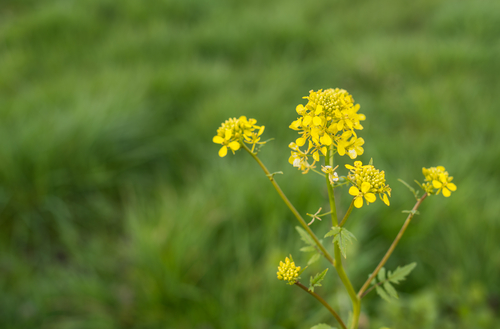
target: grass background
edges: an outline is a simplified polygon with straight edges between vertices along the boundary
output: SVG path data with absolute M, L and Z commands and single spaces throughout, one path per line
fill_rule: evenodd
M 412 207 L 412 195 L 396 179 L 421 179 L 421 166 L 444 165 L 455 178 L 458 189 L 451 198 L 429 197 L 387 265 L 389 269 L 415 261 L 419 266 L 400 287 L 401 299 L 388 305 L 373 293 L 364 300 L 361 328 L 493 328 L 500 325 L 499 169 L 500 157 L 498 119 L 500 59 L 500 4 L 496 1 L 315 1 L 151 0 L 147 2 L 99 0 L 3 0 L 0 4 L 0 228 L 0 328 L 308 328 L 320 322 L 334 323 L 326 311 L 300 290 L 283 284 L 275 279 L 277 263 L 291 252 L 302 265 L 307 259 L 294 228 L 296 222 L 252 160 L 240 152 L 220 160 L 211 139 L 220 123 L 229 117 L 245 115 L 266 126 L 265 136 L 275 138 L 260 154 L 271 171 L 285 171 L 277 180 L 302 214 L 325 206 L 323 179 L 311 175 L 303 176 L 288 164 L 288 143 L 296 138 L 288 126 L 296 117 L 295 107 L 311 89 L 339 87 L 349 90 L 367 117 L 361 135 L 366 141 L 363 162 L 373 157 L 377 167 L 385 170 L 393 192 L 390 209 L 379 202 L 355 212 L 349 226 L 359 240 L 349 251 L 346 265 L 355 287 L 359 288 L 385 251 L 405 219 L 401 211 Z M 319 291 L 346 318 L 350 301 L 332 271 Z M 346 191 L 339 191 L 340 211 L 344 212 L 350 202 Z M 327 221 L 313 224 L 318 236 L 329 230 Z M 327 266 L 324 261 L 312 267 L 304 278 Z

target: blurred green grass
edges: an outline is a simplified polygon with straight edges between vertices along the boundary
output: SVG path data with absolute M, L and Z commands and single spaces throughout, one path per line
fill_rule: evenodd
M 0 327 L 11 328 L 297 328 L 331 320 L 314 301 L 274 279 L 278 261 L 291 252 L 297 260 L 304 262 L 294 220 L 254 163 L 241 153 L 221 160 L 211 139 L 222 120 L 245 114 L 266 126 L 265 135 L 276 138 L 260 154 L 271 171 L 285 171 L 278 181 L 302 213 L 315 211 L 324 204 L 322 180 L 302 175 L 289 165 L 287 144 L 296 137 L 287 125 L 296 118 L 294 108 L 311 89 L 342 87 L 352 93 L 367 117 L 362 137 L 367 141 L 363 161 L 374 158 L 376 166 L 385 170 L 393 192 L 390 209 L 376 203 L 358 213 L 350 225 L 358 238 L 346 264 L 356 287 L 363 283 L 398 231 L 405 216 L 399 212 L 412 206 L 412 195 L 396 180 L 420 178 L 422 166 L 444 165 L 455 178 L 459 189 L 450 199 L 429 198 L 389 262 L 388 268 L 416 261 L 419 267 L 401 287 L 401 302 L 386 304 L 375 295 L 367 297 L 363 312 L 364 328 L 492 328 L 499 325 L 500 302 L 499 191 L 500 138 L 496 108 L 499 103 L 500 5 L 497 1 L 357 1 L 284 1 L 178 0 L 138 2 L 133 0 L 39 1 L 3 0 L 0 5 L 0 138 L 4 141 L 0 150 L 0 269 Z M 322 290 L 344 317 L 349 312 L 348 300 L 333 274 Z M 317 232 L 327 231 L 328 223 L 318 223 Z M 344 211 L 350 200 L 339 194 Z

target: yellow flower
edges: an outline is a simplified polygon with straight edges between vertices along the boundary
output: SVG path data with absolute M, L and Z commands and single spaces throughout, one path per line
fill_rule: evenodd
M 457 188 L 455 184 L 450 182 L 454 179 L 452 178 L 442 165 L 435 167 L 425 168 L 421 168 L 425 178 L 425 181 L 422 185 L 425 191 L 429 194 L 439 194 L 442 190 L 442 192 L 445 197 L 449 197 L 451 195 L 451 191 L 456 191 Z
M 217 135 L 213 137 L 213 142 L 217 144 L 223 144 L 219 151 L 219 156 L 222 157 L 226 156 L 229 148 L 233 153 L 240 148 L 243 142 L 252 145 L 252 153 L 256 144 L 263 144 L 266 142 L 260 142 L 260 138 L 265 128 L 264 126 L 256 126 L 256 119 L 247 119 L 244 115 L 239 118 L 231 118 L 225 121 L 217 131 Z
M 348 176 L 348 178 L 353 185 L 349 190 L 349 194 L 355 196 L 354 203 L 355 208 L 361 208 L 363 205 L 363 198 L 366 200 L 367 204 L 372 203 L 376 201 L 376 194 L 378 194 L 380 198 L 386 205 L 390 205 L 390 203 L 387 195 L 390 196 L 391 188 L 386 183 L 385 176 L 385 172 L 377 169 L 372 165 L 363 165 L 361 161 L 355 161 L 354 166 L 346 165 L 346 168 L 350 169 Z
M 278 268 L 277 277 L 280 280 L 288 281 L 288 284 L 293 285 L 299 278 L 299 274 L 301 267 L 296 267 L 292 259 L 292 261 L 287 257 L 286 256 L 285 262 L 284 264 L 281 260 Z
M 336 89 L 319 90 L 315 92 L 311 90 L 308 97 L 304 97 L 309 102 L 305 105 L 300 104 L 295 108 L 300 117 L 289 125 L 291 129 L 298 131 L 300 137 L 296 139 L 294 145 L 301 147 L 308 144 L 307 150 L 301 151 L 305 156 L 307 162 L 307 156 L 312 156 L 315 162 L 319 161 L 321 155 L 325 156 L 329 146 L 334 145 L 334 150 L 341 155 L 347 154 L 353 159 L 362 154 L 364 141 L 362 138 L 358 138 L 353 130 L 359 130 L 363 129 L 359 121 L 365 120 L 365 115 L 357 113 L 360 107 L 359 104 L 354 105 L 354 100 L 350 94 L 345 90 L 336 88 Z

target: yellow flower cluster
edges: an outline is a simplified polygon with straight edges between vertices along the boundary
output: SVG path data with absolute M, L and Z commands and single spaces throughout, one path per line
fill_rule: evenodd
M 354 203 L 355 208 L 361 208 L 363 205 L 363 196 L 367 203 L 368 204 L 376 201 L 376 194 L 378 194 L 381 199 L 386 205 L 390 205 L 387 194 L 390 196 L 391 188 L 386 183 L 385 176 L 385 172 L 377 169 L 372 165 L 362 165 L 362 161 L 355 161 L 354 166 L 346 165 L 346 168 L 350 169 L 348 176 L 348 178 L 353 185 L 349 190 L 349 194 L 355 196 Z
M 288 281 L 288 284 L 293 285 L 297 281 L 301 267 L 296 267 L 294 262 L 292 261 L 287 257 L 286 256 L 285 262 L 284 264 L 281 260 L 278 268 L 277 277 L 280 280 Z
M 217 135 L 213 137 L 213 142 L 217 144 L 223 144 L 218 153 L 221 158 L 227 155 L 228 148 L 233 152 L 239 149 L 243 142 L 248 144 L 252 144 L 252 153 L 256 144 L 263 144 L 266 142 L 260 142 L 260 137 L 264 130 L 265 126 L 256 126 L 256 119 L 248 119 L 244 116 L 237 118 L 231 118 L 225 121 L 217 131 Z
M 457 188 L 455 184 L 450 182 L 454 179 L 452 178 L 442 165 L 437 167 L 422 168 L 423 175 L 425 176 L 425 181 L 422 186 L 428 194 L 439 194 L 442 190 L 442 192 L 445 197 L 449 197 L 451 195 L 451 191 L 456 191 Z
M 345 90 L 336 88 L 309 92 L 309 96 L 303 97 L 309 101 L 305 106 L 301 104 L 296 107 L 296 111 L 301 116 L 291 124 L 290 128 L 299 132 L 301 136 L 293 143 L 288 146 L 292 149 L 289 162 L 306 173 L 319 159 L 321 154 L 325 156 L 329 146 L 334 145 L 337 153 L 342 156 L 348 154 L 353 160 L 364 152 L 362 146 L 364 142 L 363 138 L 358 138 L 354 130 L 364 129 L 359 122 L 365 120 L 365 115 L 357 113 L 360 107 L 359 104 L 354 105 L 354 98 Z M 308 159 L 309 155 L 313 157 L 313 163 L 309 164 Z M 305 152 L 299 148 L 307 144 Z

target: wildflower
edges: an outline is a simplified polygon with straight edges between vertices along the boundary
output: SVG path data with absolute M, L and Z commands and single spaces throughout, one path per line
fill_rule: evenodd
M 349 194 L 355 196 L 354 203 L 355 208 L 361 208 L 363 205 L 363 198 L 366 200 L 367 204 L 372 203 L 376 201 L 376 194 L 378 194 L 380 198 L 386 205 L 390 205 L 390 203 L 387 195 L 390 196 L 391 188 L 386 183 L 385 176 L 385 172 L 377 169 L 372 165 L 362 165 L 362 161 L 355 161 L 354 166 L 346 165 L 346 168 L 350 169 L 348 176 L 348 178 L 353 185 L 349 190 Z
M 252 153 L 256 144 L 263 144 L 266 142 L 260 142 L 260 138 L 265 128 L 264 126 L 256 126 L 256 119 L 247 119 L 244 115 L 239 118 L 231 118 L 225 121 L 217 131 L 217 135 L 213 137 L 213 142 L 219 144 L 223 144 L 219 151 L 219 156 L 222 157 L 226 156 L 229 148 L 233 153 L 236 151 L 242 146 L 244 142 L 252 145 Z
M 334 170 L 339 166 L 337 166 L 334 168 L 331 167 L 333 166 L 322 166 L 322 169 L 321 169 L 324 173 L 328 175 L 328 178 L 331 184 L 333 185 L 334 183 L 339 181 L 339 177 L 336 171 Z
M 295 264 L 292 258 L 292 261 L 287 257 L 286 256 L 285 262 L 284 264 L 281 260 L 278 268 L 277 277 L 280 280 L 288 281 L 288 285 L 293 285 L 298 280 L 301 267 L 296 267 Z
M 308 145 L 307 150 L 301 151 L 305 156 L 307 162 L 307 156 L 312 156 L 315 162 L 319 161 L 321 155 L 325 156 L 328 148 L 333 145 L 335 151 L 342 156 L 347 153 L 353 160 L 363 153 L 363 148 L 364 140 L 357 137 L 354 131 L 364 129 L 359 122 L 365 120 L 365 115 L 357 113 L 360 107 L 359 104 L 354 105 L 354 100 L 350 94 L 345 90 L 336 88 L 309 92 L 309 96 L 303 97 L 309 101 L 305 106 L 301 104 L 295 108 L 300 117 L 289 125 L 291 129 L 298 131 L 300 137 L 296 139 L 294 145 L 299 148 Z
M 457 188 L 455 184 L 450 182 L 454 179 L 452 178 L 443 166 L 436 166 L 438 167 L 422 168 L 423 175 L 425 176 L 425 181 L 422 185 L 425 191 L 429 194 L 439 194 L 442 190 L 442 192 L 445 197 L 449 197 L 451 195 L 451 191 L 456 191 Z

